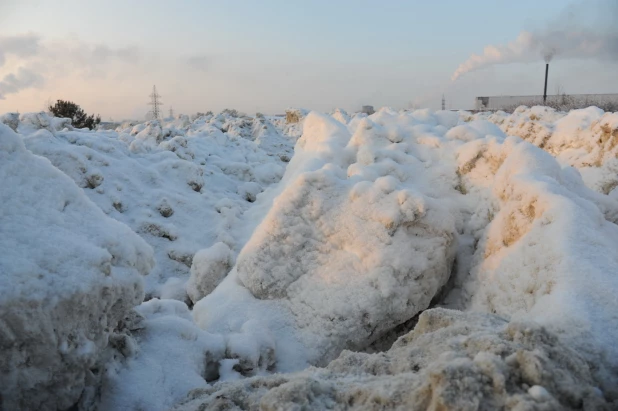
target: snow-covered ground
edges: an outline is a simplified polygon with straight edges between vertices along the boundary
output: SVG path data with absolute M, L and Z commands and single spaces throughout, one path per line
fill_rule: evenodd
M 2 256 L 0 344 L 5 355 L 0 391 L 7 404 L 28 408 L 78 405 L 106 410 L 223 409 L 428 409 L 610 409 L 618 407 L 618 212 L 618 115 L 593 108 L 563 113 L 540 107 L 520 108 L 514 114 L 381 110 L 370 116 L 337 110 L 330 115 L 298 110 L 300 123 L 286 124 L 282 117 L 245 117 L 229 112 L 192 119 L 182 116 L 104 131 L 73 130 L 66 121 L 38 113 L 0 116 L 0 172 L 2 180 L 0 223 Z M 91 310 L 80 308 L 57 327 L 66 305 L 91 298 Z

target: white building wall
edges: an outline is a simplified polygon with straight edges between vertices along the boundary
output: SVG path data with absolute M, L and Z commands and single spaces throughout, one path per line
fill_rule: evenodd
M 519 105 L 528 105 L 543 104 L 543 96 L 537 95 L 530 95 L 528 96 L 502 96 L 476 97 L 475 102 L 475 110 L 499 110 Z M 614 102 L 618 103 L 618 94 L 580 94 L 576 95 L 569 95 L 565 98 L 572 98 L 576 102 L 584 103 L 588 101 L 600 103 L 601 102 Z M 566 97 L 562 95 L 548 95 L 547 97 L 548 101 L 558 101 Z

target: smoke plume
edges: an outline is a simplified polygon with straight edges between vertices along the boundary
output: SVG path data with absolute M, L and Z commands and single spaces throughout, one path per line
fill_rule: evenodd
M 618 25 L 614 23 L 604 24 L 602 20 L 606 18 L 618 18 L 618 0 L 605 0 L 585 2 L 584 7 L 593 8 L 598 17 L 593 19 L 592 23 L 583 21 L 583 17 L 571 9 L 563 16 L 544 31 L 536 32 L 523 31 L 515 40 L 505 45 L 494 45 L 486 46 L 481 55 L 474 54 L 457 68 L 451 79 L 455 81 L 464 74 L 499 64 L 520 63 L 534 62 L 543 59 L 548 63 L 554 58 L 571 59 L 593 59 L 618 62 Z

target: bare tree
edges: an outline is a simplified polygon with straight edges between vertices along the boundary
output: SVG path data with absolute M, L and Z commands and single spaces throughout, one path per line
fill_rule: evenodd
M 555 87 L 555 95 L 559 96 L 562 95 L 566 94 L 565 90 L 563 86 L 560 82 L 558 82 Z
M 54 104 L 54 102 L 51 97 L 47 97 L 49 98 L 43 103 L 43 107 L 42 111 L 43 111 L 49 114 L 52 114 L 50 110 L 50 106 L 51 108 Z

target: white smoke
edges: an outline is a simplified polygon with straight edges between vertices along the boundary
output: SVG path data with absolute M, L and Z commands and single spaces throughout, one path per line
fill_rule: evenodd
M 465 62 L 460 65 L 451 77 L 453 81 L 467 73 L 499 64 L 524 63 L 537 61 L 542 58 L 548 63 L 555 57 L 566 59 L 597 59 L 603 61 L 618 61 L 618 25 L 612 24 L 605 26 L 597 21 L 593 28 L 586 28 L 572 21 L 578 17 L 574 13 L 569 13 L 568 24 L 554 24 L 554 28 L 540 32 L 532 32 L 524 31 L 513 41 L 505 45 L 492 45 L 485 47 L 481 55 L 474 54 Z M 606 0 L 586 3 L 589 7 L 595 3 L 597 13 L 605 13 L 604 19 L 609 16 L 618 17 L 618 0 Z

